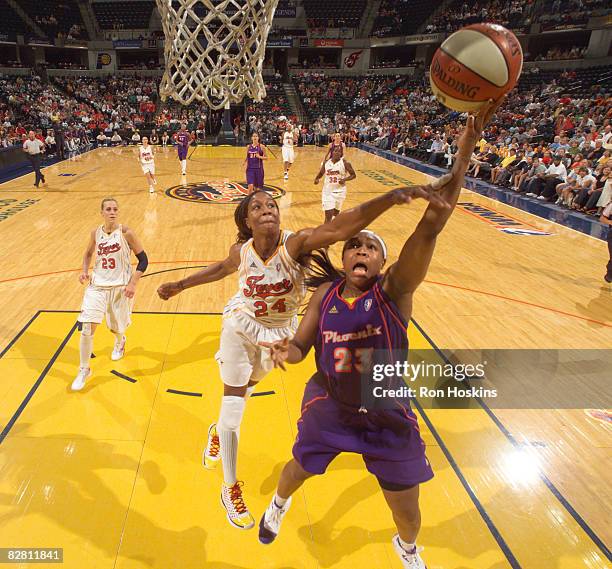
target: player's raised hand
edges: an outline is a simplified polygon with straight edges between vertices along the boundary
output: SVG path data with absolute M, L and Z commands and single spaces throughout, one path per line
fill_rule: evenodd
M 174 282 L 163 283 L 157 290 L 159 297 L 163 300 L 167 300 L 181 292 L 184 289 L 178 281 Z
M 84 284 L 84 283 L 89 281 L 90 279 L 90 277 L 88 273 L 84 272 L 79 275 L 79 280 L 80 284 Z
M 288 357 L 289 351 L 289 338 L 285 338 L 275 342 L 260 342 L 259 345 L 270 350 L 270 356 L 274 364 L 274 367 L 279 367 L 283 370 L 286 371 L 284 364 Z
M 428 201 L 436 207 L 443 208 L 449 208 L 450 206 L 432 186 L 409 186 L 390 191 L 390 193 L 395 204 L 408 204 L 415 199 L 424 199 Z
M 477 115 L 469 114 L 465 126 L 457 143 L 458 148 L 462 149 L 467 147 L 470 153 L 478 140 L 481 136 L 483 130 L 498 109 L 504 101 L 506 97 L 501 97 L 495 101 L 491 99 L 480 108 Z

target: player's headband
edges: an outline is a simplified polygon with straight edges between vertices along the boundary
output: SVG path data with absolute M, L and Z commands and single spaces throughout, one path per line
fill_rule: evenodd
M 364 233 L 369 237 L 378 242 L 382 250 L 383 254 L 383 258 L 386 262 L 387 256 L 387 249 L 385 243 L 381 237 L 372 231 L 368 230 L 362 230 L 361 233 Z

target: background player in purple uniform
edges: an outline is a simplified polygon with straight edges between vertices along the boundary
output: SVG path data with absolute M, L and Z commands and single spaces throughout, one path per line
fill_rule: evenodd
M 252 133 L 252 142 L 247 148 L 247 154 L 245 159 L 246 173 L 246 179 L 248 186 L 249 193 L 253 193 L 253 191 L 262 190 L 264 185 L 264 169 L 263 160 L 267 160 L 266 146 L 260 143 L 258 133 Z
M 306 385 L 292 459 L 283 469 L 277 491 L 260 522 L 259 540 L 268 545 L 277 537 L 283 517 L 289 507 L 292 494 L 311 476 L 324 473 L 331 461 L 342 451 L 361 454 L 368 470 L 377 477 L 399 532 L 392 538 L 393 545 L 405 568 L 426 569 L 415 542 L 420 527 L 419 485 L 433 477 L 420 434 L 416 417 L 405 400 L 387 398 L 385 407 L 371 404 L 364 396 L 373 390 L 372 364 L 407 360 L 408 348 L 406 328 L 412 313 L 413 294 L 425 277 L 434 251 L 436 240 L 456 205 L 470 158 L 484 126 L 499 105 L 491 103 L 481 110 L 477 118 L 470 116 L 459 141 L 455 164 L 451 172 L 432 184 L 446 204 L 431 202 L 414 232 L 404 244 L 398 260 L 381 275 L 387 254 L 384 242 L 372 232 L 363 231 L 345 243 L 342 256 L 343 272 L 334 269 L 326 254 L 312 256 L 314 275 L 309 284 L 317 287 L 293 339 L 266 344 L 271 350 L 275 365 L 302 362 L 314 344 L 316 352 L 317 372 Z M 402 378 L 391 378 L 397 385 Z
M 343 157 L 346 146 L 342 139 L 342 134 L 338 132 L 333 135 L 332 140 L 328 146 L 328 149 L 322 163 L 323 164 L 328 160 L 332 158 L 333 154 L 335 148 L 341 148 L 341 157 Z
M 180 129 L 175 136 L 177 146 L 178 158 L 181 163 L 182 175 L 186 175 L 187 163 L 187 155 L 189 146 L 191 139 L 190 133 L 186 129 L 186 124 L 182 122 Z

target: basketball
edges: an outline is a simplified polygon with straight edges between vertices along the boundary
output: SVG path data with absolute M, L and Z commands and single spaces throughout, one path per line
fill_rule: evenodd
M 477 110 L 483 103 L 490 99 L 496 99 L 508 92 L 515 86 L 521 73 L 523 58 L 521 45 L 513 33 L 500 25 L 483 23 L 468 26 L 449 36 L 435 53 L 430 68 L 430 85 L 435 96 L 442 104 L 451 109 L 464 112 Z

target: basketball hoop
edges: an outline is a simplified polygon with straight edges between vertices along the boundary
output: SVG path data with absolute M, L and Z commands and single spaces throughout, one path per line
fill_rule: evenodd
M 266 95 L 262 72 L 266 43 L 274 13 L 279 0 L 156 0 L 161 15 L 165 39 L 165 53 L 166 67 L 160 86 L 160 96 L 164 102 L 169 97 L 184 105 L 188 105 L 194 101 L 202 101 L 215 110 L 226 108 L 231 103 L 239 103 L 247 96 L 259 103 Z

